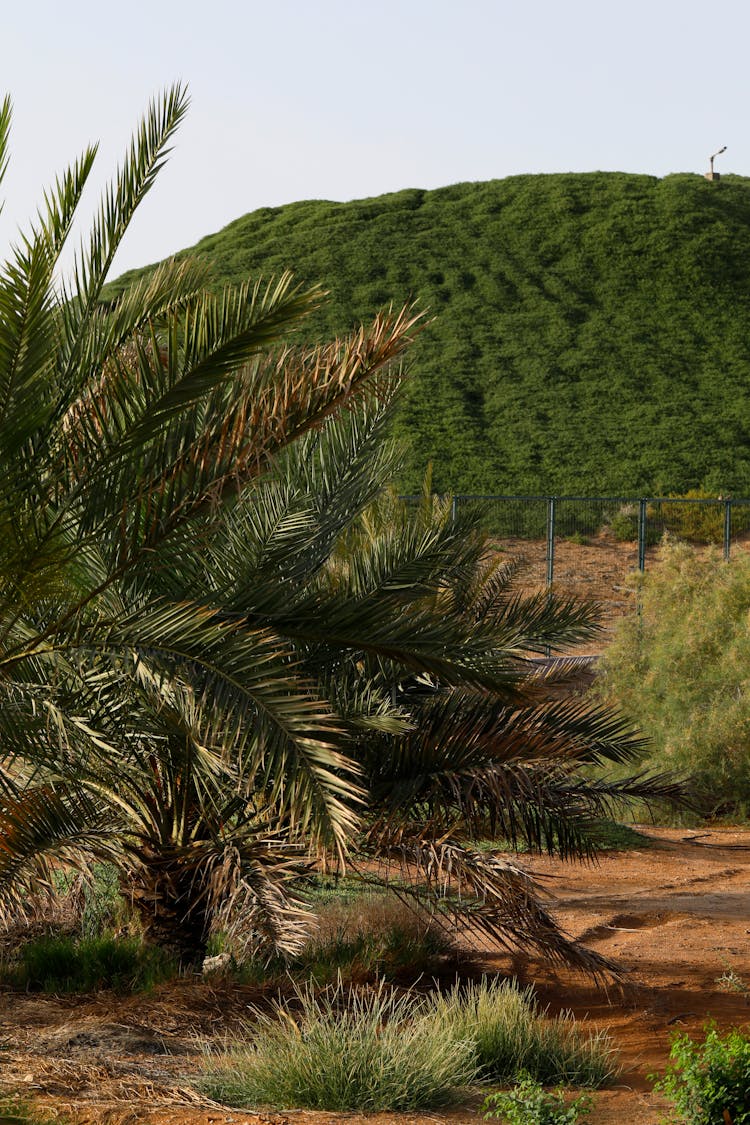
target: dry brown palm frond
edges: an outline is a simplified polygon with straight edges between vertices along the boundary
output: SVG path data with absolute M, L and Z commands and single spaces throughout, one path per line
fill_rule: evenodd
M 513 953 L 535 954 L 547 963 L 579 971 L 597 980 L 621 981 L 625 975 L 621 967 L 568 937 L 541 902 L 542 888 L 519 864 L 500 855 L 472 850 L 452 840 L 427 839 L 416 828 L 369 839 L 368 854 L 380 860 L 375 870 L 355 864 L 366 881 L 388 885 L 406 899 L 422 904 L 429 902 L 454 933 L 463 933 L 474 940 L 478 937 Z

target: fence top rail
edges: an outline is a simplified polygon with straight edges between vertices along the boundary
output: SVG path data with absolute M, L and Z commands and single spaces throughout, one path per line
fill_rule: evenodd
M 750 498 L 718 497 L 676 497 L 640 496 L 586 496 L 564 495 L 522 495 L 500 494 L 459 494 L 445 493 L 437 494 L 443 499 L 451 499 L 455 501 L 538 501 L 547 503 L 552 500 L 559 501 L 617 503 L 639 504 L 643 502 L 653 504 L 715 504 L 750 505 Z M 400 496 L 400 500 L 422 500 L 423 494 L 405 494 Z

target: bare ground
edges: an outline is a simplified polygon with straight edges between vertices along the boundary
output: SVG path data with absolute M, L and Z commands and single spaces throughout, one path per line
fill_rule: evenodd
M 569 1008 L 587 1025 L 610 1028 L 625 1067 L 615 1087 L 596 1093 L 592 1125 L 655 1125 L 666 1105 L 652 1093 L 647 1076 L 665 1065 L 671 1036 L 677 1029 L 698 1036 L 708 1018 L 725 1027 L 750 1022 L 750 992 L 728 990 L 718 979 L 731 971 L 736 988 L 750 987 L 750 829 L 715 829 L 711 833 L 645 828 L 653 844 L 640 850 L 605 855 L 596 867 L 535 858 L 529 865 L 547 888 L 551 905 L 567 931 L 626 966 L 632 983 L 625 992 L 603 992 L 584 980 L 560 974 L 522 958 L 487 957 L 486 971 L 513 974 L 536 985 L 541 1001 L 554 1012 Z M 75 997 L 27 995 L 7 990 L 0 993 L 0 1084 L 81 1123 L 127 1125 L 138 1120 L 153 1125 L 322 1125 L 329 1122 L 339 1125 L 420 1125 L 477 1123 L 479 1098 L 453 1111 L 424 1114 L 338 1114 L 295 1111 L 256 1113 L 229 1110 L 202 1099 L 188 1084 L 198 1065 L 198 1040 L 232 1032 L 259 994 L 250 988 L 198 980 L 161 986 L 148 996 L 116 997 L 109 993 Z

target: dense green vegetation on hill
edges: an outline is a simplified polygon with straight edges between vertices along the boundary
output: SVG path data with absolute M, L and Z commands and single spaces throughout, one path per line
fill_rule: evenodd
M 516 177 L 426 191 L 416 189 L 344 204 L 314 201 L 255 211 L 200 242 L 190 253 L 209 259 L 216 284 L 290 268 L 305 282 L 322 282 L 333 298 L 320 317 L 319 332 L 342 331 L 385 304 L 413 296 L 436 317 L 413 351 L 414 376 L 403 399 L 395 428 L 408 447 L 408 469 L 399 484 L 416 489 L 428 462 L 433 462 L 435 488 L 460 492 L 629 493 L 684 491 L 702 485 L 723 493 L 750 494 L 750 181 L 733 175 L 711 184 L 696 174 L 658 178 L 614 172 Z

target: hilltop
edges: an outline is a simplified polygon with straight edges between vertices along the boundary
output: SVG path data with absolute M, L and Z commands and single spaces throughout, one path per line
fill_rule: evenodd
M 330 304 L 310 333 L 342 331 L 387 303 L 415 298 L 436 318 L 413 349 L 413 375 L 393 425 L 407 449 L 407 464 L 400 487 L 417 488 L 427 462 L 433 462 L 435 488 L 448 491 L 588 494 L 681 492 L 701 485 L 723 493 L 750 495 L 750 180 L 732 175 L 712 184 L 697 175 L 650 176 L 615 173 L 525 175 L 428 191 L 413 189 L 348 203 L 309 201 L 251 212 L 184 252 L 208 259 L 215 285 L 291 268 L 302 281 L 322 283 L 331 293 Z

